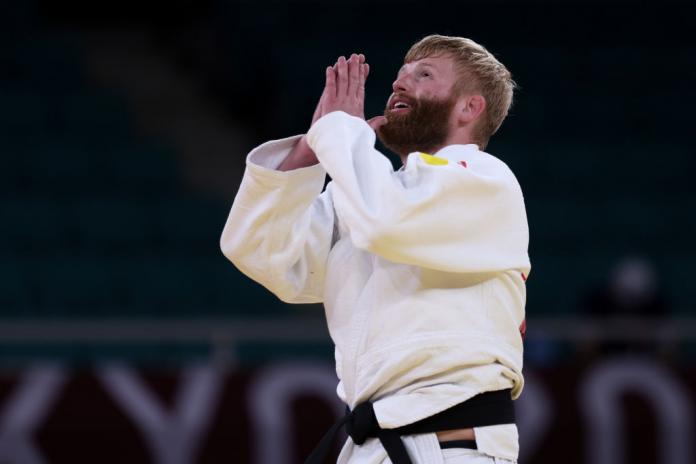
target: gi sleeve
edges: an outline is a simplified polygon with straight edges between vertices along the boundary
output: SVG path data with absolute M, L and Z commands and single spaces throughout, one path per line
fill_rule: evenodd
M 223 254 L 242 272 L 267 288 L 282 300 L 291 303 L 314 303 L 322 301 L 326 261 L 331 244 L 334 224 L 334 215 L 330 197 L 327 193 L 322 194 L 326 173 L 320 164 L 284 172 L 275 169 L 288 154 L 300 137 L 268 142 L 254 149 L 247 157 L 247 166 L 221 237 L 220 244 Z
M 513 174 L 502 161 L 472 148 L 478 158 L 466 168 L 454 162 L 433 163 L 433 158 L 417 153 L 409 155 L 404 173 L 395 173 L 388 159 L 374 148 L 375 134 L 365 121 L 342 112 L 334 112 L 324 116 L 313 125 L 308 134 L 308 142 L 333 181 L 333 204 L 339 221 L 346 226 L 355 246 L 392 261 L 449 272 L 476 273 L 518 269 L 527 274 L 530 266 L 527 253 L 528 231 L 521 189 Z

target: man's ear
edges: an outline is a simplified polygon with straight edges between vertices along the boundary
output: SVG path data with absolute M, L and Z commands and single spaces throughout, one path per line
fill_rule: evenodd
M 458 115 L 458 122 L 462 125 L 464 125 L 472 122 L 479 118 L 486 108 L 486 103 L 485 98 L 481 95 L 467 95 L 460 100 Z

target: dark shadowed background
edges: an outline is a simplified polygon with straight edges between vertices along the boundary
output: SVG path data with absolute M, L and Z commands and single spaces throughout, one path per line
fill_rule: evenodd
M 0 5 L 0 380 L 0 463 L 299 463 L 342 409 L 336 399 L 332 348 L 320 306 L 288 306 L 238 272 L 219 252 L 219 237 L 242 174 L 247 151 L 264 141 L 305 132 L 323 86 L 324 68 L 341 55 L 364 53 L 371 66 L 366 105 L 367 117 L 381 114 L 406 50 L 422 36 L 434 33 L 467 36 L 487 47 L 510 69 L 519 87 L 511 113 L 486 150 L 511 166 L 525 194 L 530 233 L 525 372 L 528 384 L 518 404 L 522 463 L 695 463 L 696 406 L 696 286 L 693 282 L 696 227 L 695 145 L 692 139 L 696 93 L 696 40 L 691 29 L 696 9 L 685 2 L 485 2 L 210 0 L 63 2 L 28 0 Z

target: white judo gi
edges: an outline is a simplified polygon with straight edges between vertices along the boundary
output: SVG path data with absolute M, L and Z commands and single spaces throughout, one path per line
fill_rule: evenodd
M 486 391 L 512 389 L 513 399 L 522 391 L 522 341 L 519 328 L 524 319 L 525 281 L 530 270 L 527 221 L 522 193 L 515 176 L 503 162 L 471 145 L 450 145 L 433 154 L 411 153 L 404 168 L 395 172 L 389 160 L 374 148 L 375 134 L 365 121 L 339 111 L 322 116 L 306 135 L 321 164 L 284 172 L 275 169 L 299 140 L 299 136 L 265 143 L 248 154 L 246 171 L 220 240 L 223 253 L 243 272 L 289 303 L 324 303 L 330 335 L 334 342 L 339 396 L 351 409 L 363 401 L 372 400 L 380 428 L 396 428 L 430 416 Z M 518 436 L 515 424 L 474 428 L 479 453 L 502 459 L 517 460 Z M 470 450 L 439 450 L 434 433 L 403 438 L 415 462 L 438 462 L 444 453 L 478 453 Z M 377 438 L 356 447 L 349 438 L 338 462 L 376 463 L 389 462 Z M 333 179 L 323 191 L 326 173 Z

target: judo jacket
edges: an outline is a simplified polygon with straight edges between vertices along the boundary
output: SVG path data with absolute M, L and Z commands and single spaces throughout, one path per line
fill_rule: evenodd
M 248 154 L 246 171 L 221 236 L 221 251 L 244 273 L 267 288 L 286 303 L 324 303 L 329 332 L 335 345 L 338 396 L 351 408 L 364 401 L 372 401 L 380 428 L 395 428 L 426 418 L 486 391 L 510 389 L 515 400 L 523 389 L 521 327 L 525 317 L 526 279 L 529 274 L 528 228 L 522 191 L 513 173 L 503 161 L 478 149 L 476 144 L 446 146 L 434 154 L 410 153 L 404 168 L 396 172 L 387 158 L 374 148 L 375 133 L 364 120 L 339 111 L 322 116 L 311 128 L 306 137 L 320 164 L 284 172 L 276 170 L 301 136 L 267 142 Z M 514 461 L 518 454 L 518 436 L 515 424 L 474 428 L 479 452 Z M 324 188 L 326 173 L 333 180 Z

